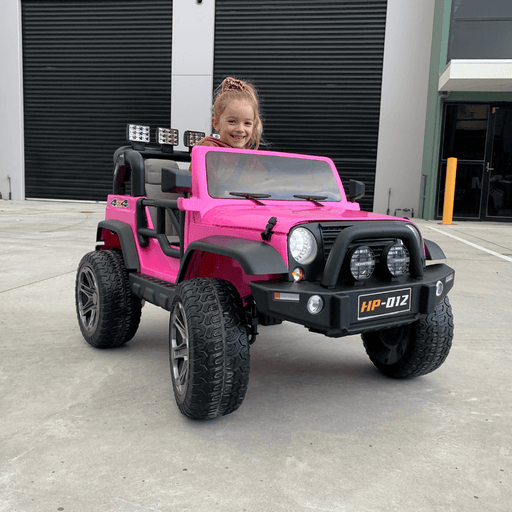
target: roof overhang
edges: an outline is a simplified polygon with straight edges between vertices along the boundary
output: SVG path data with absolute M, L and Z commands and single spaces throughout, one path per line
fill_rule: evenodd
M 489 92 L 512 92 L 512 59 L 499 60 L 489 59 L 482 59 L 460 60 L 456 59 L 450 61 L 446 68 L 440 75 L 438 89 L 440 91 L 466 91 Z

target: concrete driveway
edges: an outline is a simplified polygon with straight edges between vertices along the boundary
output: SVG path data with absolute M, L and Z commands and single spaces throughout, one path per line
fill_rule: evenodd
M 212 421 L 191 421 L 180 414 L 174 402 L 168 360 L 168 313 L 151 305 L 144 306 L 141 327 L 133 340 L 119 349 L 97 350 L 85 343 L 78 328 L 74 302 L 75 270 L 82 255 L 95 248 L 96 223 L 103 218 L 103 204 L 27 201 L 0 201 L 0 412 L 0 512 L 179 511 L 207 512 L 306 511 L 512 511 L 512 224 L 459 223 L 451 226 L 418 220 L 423 235 L 441 245 L 457 275 L 451 296 L 456 328 L 452 351 L 444 365 L 431 375 L 408 381 L 395 381 L 382 376 L 369 361 L 359 337 L 328 339 L 291 324 L 262 328 L 251 353 L 251 377 L 245 402 L 235 414 Z

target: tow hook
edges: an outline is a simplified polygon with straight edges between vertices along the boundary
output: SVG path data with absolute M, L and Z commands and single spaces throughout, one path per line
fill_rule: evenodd
M 245 317 L 247 328 L 247 332 L 249 344 L 252 345 L 256 341 L 256 337 L 259 333 L 257 332 L 258 322 L 258 314 L 256 306 L 254 300 L 250 299 L 245 309 Z

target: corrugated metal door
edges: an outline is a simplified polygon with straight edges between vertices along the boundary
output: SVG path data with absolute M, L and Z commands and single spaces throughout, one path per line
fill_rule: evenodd
M 168 127 L 170 119 L 172 2 L 168 0 L 112 0 L 108 1 L 22 0 L 23 60 L 26 197 L 86 200 L 105 200 L 112 187 L 112 156 L 115 149 L 125 143 L 125 125 L 130 122 Z
M 371 209 L 373 205 L 386 14 L 388 0 L 318 0 L 314 1 L 298 0 L 289 1 L 275 0 L 216 0 L 214 81 L 217 86 L 225 76 L 231 75 L 254 80 L 263 101 L 265 138 L 274 150 L 329 156 L 334 160 L 345 184 L 351 177 L 366 182 L 366 197 L 360 202 L 365 209 Z

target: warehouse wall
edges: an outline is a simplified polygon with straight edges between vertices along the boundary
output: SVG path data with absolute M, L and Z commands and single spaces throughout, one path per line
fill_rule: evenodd
M 421 167 L 426 110 L 426 100 L 432 31 L 434 0 L 419 3 L 406 0 L 389 0 L 388 5 L 378 151 L 374 210 L 386 213 L 388 201 L 388 191 L 391 187 L 390 208 L 391 213 L 397 208 L 413 208 L 418 211 L 421 181 Z M 209 131 L 212 82 L 213 72 L 214 2 L 190 2 L 174 2 L 173 52 L 171 124 L 182 132 L 186 129 Z M 7 174 L 12 177 L 12 198 L 23 199 L 24 189 L 23 148 L 22 67 L 20 23 L 20 2 L 11 1 L 6 4 L 0 23 L 0 63 L 2 67 L 0 115 L 0 135 L 3 145 L 0 173 L 0 188 L 3 198 L 9 197 Z M 193 19 L 194 23 L 182 22 Z
M 0 140 L 2 144 L 0 166 L 0 192 L 4 200 L 9 198 L 9 183 L 8 176 L 11 176 L 11 189 L 12 199 L 24 199 L 23 139 L 22 74 L 21 35 L 21 27 L 20 2 L 10 0 L 2 4 L 2 16 L 0 16 L 0 67 L 1 71 L 0 90 Z

